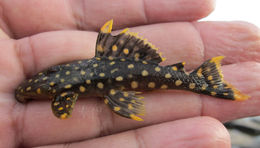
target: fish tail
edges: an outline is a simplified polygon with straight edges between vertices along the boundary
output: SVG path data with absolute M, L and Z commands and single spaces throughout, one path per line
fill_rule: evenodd
M 197 93 L 201 93 L 216 97 L 222 98 L 225 99 L 241 101 L 249 98 L 250 97 L 246 95 L 240 92 L 240 91 L 230 84 L 223 79 L 223 75 L 220 68 L 221 66 L 221 61 L 224 57 L 223 56 L 219 56 L 208 60 L 190 74 L 192 78 L 198 81 L 200 86 Z

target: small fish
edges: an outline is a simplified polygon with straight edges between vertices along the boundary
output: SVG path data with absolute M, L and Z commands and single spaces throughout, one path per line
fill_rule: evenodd
M 90 59 L 74 61 L 60 65 L 53 66 L 37 74 L 30 79 L 22 82 L 15 91 L 15 96 L 18 101 L 24 103 L 28 100 L 47 97 L 52 99 L 51 107 L 55 116 L 61 119 L 65 119 L 70 117 L 76 101 L 79 95 L 96 96 L 104 98 L 104 102 L 114 112 L 124 117 L 139 121 L 144 120 L 139 116 L 144 115 L 144 103 L 140 95 L 140 91 L 148 91 L 162 89 L 178 89 L 191 91 L 197 93 L 203 94 L 220 98 L 239 101 L 248 99 L 248 96 L 243 94 L 231 85 L 223 80 L 223 76 L 220 69 L 220 63 L 224 56 L 219 56 L 208 60 L 192 72 L 188 74 L 184 69 L 184 62 L 160 67 L 159 63 L 163 61 L 161 54 L 157 52 L 157 48 L 146 40 L 138 36 L 137 33 L 129 32 L 127 28 L 117 35 L 111 35 L 113 21 L 111 19 L 102 27 L 98 35 L 96 44 L 95 57 Z

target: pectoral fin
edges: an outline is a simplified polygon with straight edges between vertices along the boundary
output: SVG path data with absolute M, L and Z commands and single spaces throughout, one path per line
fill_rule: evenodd
M 144 104 L 141 96 L 137 96 L 136 93 L 137 92 L 124 92 L 119 90 L 115 90 L 111 89 L 109 95 L 105 96 L 105 100 L 104 101 L 113 111 L 121 116 L 135 120 L 139 121 L 143 121 L 144 120 L 136 115 L 144 115 Z
M 61 119 L 65 119 L 69 117 L 70 117 L 71 114 L 74 107 L 76 101 L 78 97 L 78 94 L 70 91 L 71 92 L 64 92 L 58 95 L 53 99 L 52 104 L 52 108 L 53 114 L 57 117 Z

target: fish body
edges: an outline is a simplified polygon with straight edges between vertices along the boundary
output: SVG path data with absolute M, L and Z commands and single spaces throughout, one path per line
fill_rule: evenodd
M 24 103 L 29 99 L 44 98 L 49 97 L 52 101 L 52 110 L 55 116 L 61 119 L 67 119 L 71 114 L 76 101 L 79 95 L 103 97 L 106 104 L 116 113 L 124 117 L 140 121 L 142 120 L 138 115 L 144 115 L 144 103 L 139 93 L 141 91 L 148 91 L 162 89 L 178 89 L 187 90 L 220 98 L 234 100 L 246 100 L 248 97 L 223 80 L 223 76 L 220 69 L 221 56 L 210 59 L 205 62 L 191 73 L 187 73 L 184 69 L 184 62 L 160 67 L 159 63 L 164 60 L 153 45 L 140 37 L 137 34 L 130 32 L 126 29 L 116 36 L 111 36 L 112 25 L 112 21 L 108 21 L 102 28 L 97 39 L 95 58 L 84 60 L 79 60 L 60 65 L 53 66 L 37 74 L 31 78 L 22 82 L 15 92 L 15 96 L 18 101 Z

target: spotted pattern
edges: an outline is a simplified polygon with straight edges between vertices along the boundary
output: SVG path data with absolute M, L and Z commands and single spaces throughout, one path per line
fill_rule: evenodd
M 117 78 L 116 76 L 116 81 L 123 81 L 123 77 L 122 76 L 118 76 Z
M 132 81 L 131 84 L 132 89 L 136 89 L 138 86 L 138 82 L 136 81 Z
M 140 95 L 139 91 L 159 89 L 182 89 L 217 97 L 234 100 L 244 100 L 248 97 L 241 93 L 231 85 L 226 83 L 223 79 L 220 68 L 220 62 L 223 57 L 216 57 L 206 61 L 199 67 L 191 73 L 186 73 L 184 69 L 184 62 L 171 65 L 163 66 L 158 65 L 165 59 L 157 51 L 158 49 L 153 45 L 139 36 L 135 33 L 130 32 L 126 29 L 116 36 L 111 36 L 112 25 L 110 20 L 101 29 L 97 39 L 95 57 L 87 60 L 80 60 L 69 63 L 53 66 L 22 82 L 15 91 L 15 96 L 18 101 L 24 103 L 29 99 L 35 98 L 36 99 L 42 96 L 52 98 L 52 110 L 54 115 L 62 120 L 70 117 L 76 101 L 79 95 L 90 95 L 104 98 L 104 103 L 108 105 L 114 112 L 124 117 L 139 121 L 143 119 L 137 116 L 144 114 L 144 103 Z
M 149 74 L 147 70 L 143 70 L 141 74 L 143 75 L 141 76 L 148 76 L 148 74 Z

